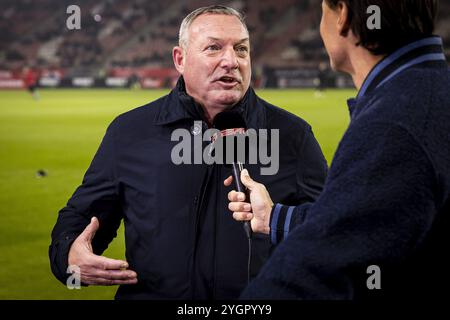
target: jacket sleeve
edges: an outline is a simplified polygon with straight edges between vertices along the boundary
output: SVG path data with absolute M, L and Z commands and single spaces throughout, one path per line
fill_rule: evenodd
M 49 248 L 49 254 L 51 269 L 56 278 L 65 284 L 69 274 L 66 273 L 68 265 L 68 255 L 70 247 L 73 242 L 89 223 L 91 218 L 95 215 L 99 220 L 99 228 L 92 242 L 93 250 L 95 254 L 100 254 L 104 251 L 115 236 L 121 221 L 121 213 L 114 162 L 114 133 L 113 124 L 111 124 L 108 129 L 83 179 L 82 183 L 74 193 L 64 208 L 60 210 L 57 221 L 53 229 L 51 236 L 51 244 Z
M 351 126 L 342 141 L 332 165 L 323 192 L 314 204 L 291 207 L 275 206 L 273 212 L 285 210 L 287 216 L 289 210 L 292 220 L 284 240 L 278 246 L 258 276 L 243 293 L 242 298 L 247 299 L 352 299 L 356 290 L 364 289 L 366 279 L 361 277 L 370 265 L 387 266 L 395 266 L 421 245 L 435 218 L 436 206 L 433 192 L 437 187 L 437 180 L 431 160 L 416 139 L 404 128 L 387 124 L 366 122 Z M 305 218 L 301 218 L 305 208 L 309 211 Z M 355 275 L 360 275 L 359 281 Z

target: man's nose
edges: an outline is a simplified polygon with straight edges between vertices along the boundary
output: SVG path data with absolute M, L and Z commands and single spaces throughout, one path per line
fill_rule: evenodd
M 221 61 L 221 67 L 229 70 L 236 69 L 240 66 L 239 65 L 236 53 L 234 49 L 235 48 L 226 48 L 223 54 Z

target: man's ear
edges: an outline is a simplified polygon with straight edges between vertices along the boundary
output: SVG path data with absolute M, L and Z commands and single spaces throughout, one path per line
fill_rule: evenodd
M 341 36 L 345 37 L 347 36 L 350 29 L 349 12 L 348 7 L 346 3 L 342 1 L 340 1 L 337 6 L 337 11 L 338 15 L 337 26 L 339 33 Z
M 175 46 L 172 51 L 173 60 L 175 67 L 180 74 L 183 74 L 184 70 L 185 57 L 184 56 L 184 49 L 179 46 Z

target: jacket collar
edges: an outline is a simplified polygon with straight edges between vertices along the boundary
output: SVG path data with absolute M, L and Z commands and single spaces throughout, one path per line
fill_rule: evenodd
M 205 119 L 203 108 L 190 96 L 186 92 L 184 78 L 180 76 L 174 89 L 172 90 L 164 101 L 154 122 L 157 125 L 166 125 L 183 120 L 198 120 L 202 121 Z M 244 96 L 232 109 L 237 111 L 243 115 L 244 119 L 246 119 L 247 127 L 257 129 L 266 128 L 266 123 L 265 114 L 263 108 L 258 105 L 258 98 L 252 88 L 250 87 Z
M 358 102 L 377 88 L 384 84 L 408 68 L 425 63 L 430 63 L 447 68 L 446 58 L 443 52 L 443 43 L 441 38 L 437 36 L 432 36 L 408 44 L 383 59 L 377 64 L 375 65 L 366 78 L 356 98 L 348 99 L 348 105 L 352 116 Z
M 192 97 L 187 94 L 185 88 L 184 80 L 182 76 L 180 76 L 174 89 L 164 98 L 158 114 L 155 119 L 155 125 L 165 125 L 173 123 L 182 120 L 186 119 L 201 120 L 203 119 L 203 111 L 200 105 L 195 102 Z

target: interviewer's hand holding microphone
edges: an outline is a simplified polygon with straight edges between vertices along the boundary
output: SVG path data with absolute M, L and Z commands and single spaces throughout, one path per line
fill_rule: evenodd
M 126 261 L 112 259 L 94 254 L 92 246 L 92 241 L 96 232 L 99 228 L 99 220 L 95 217 L 93 217 L 90 223 L 76 239 L 71 246 L 68 257 L 68 261 L 69 265 L 74 265 L 80 268 L 81 278 L 80 280 L 85 284 L 94 285 L 112 285 L 137 284 L 137 276 L 136 272 L 126 269 L 129 267 Z
M 241 173 L 241 183 L 248 189 L 249 199 L 246 199 L 246 195 L 242 192 L 230 191 L 228 194 L 229 204 L 229 208 L 233 213 L 233 218 L 238 221 L 250 221 L 252 230 L 254 232 L 268 234 L 270 233 L 270 215 L 274 204 L 266 188 L 263 184 L 253 181 L 248 172 L 245 168 Z M 231 176 L 224 181 L 224 186 L 230 186 L 233 181 L 233 177 Z
M 230 186 L 234 181 L 235 190 L 228 193 L 229 204 L 229 208 L 233 213 L 234 220 L 245 222 L 244 227 L 247 237 L 250 239 L 253 232 L 270 234 L 270 216 L 273 205 L 273 203 L 264 185 L 256 182 L 251 179 L 247 170 L 242 168 L 245 161 L 241 160 L 247 158 L 245 151 L 240 150 L 241 154 L 237 156 L 232 163 L 232 175 L 224 181 L 224 186 Z M 220 113 L 215 117 L 213 125 L 216 129 L 220 130 L 221 137 L 224 139 L 229 138 L 242 137 L 243 132 L 247 131 L 247 125 L 245 120 L 242 115 L 238 112 L 229 111 Z M 250 199 L 246 199 L 246 194 L 248 194 Z M 224 156 L 224 159 L 229 159 Z

